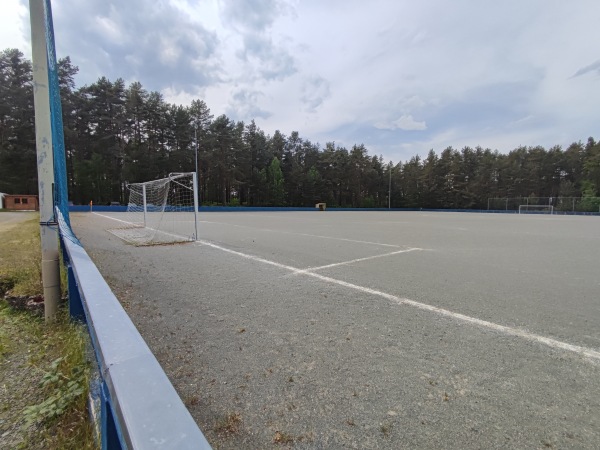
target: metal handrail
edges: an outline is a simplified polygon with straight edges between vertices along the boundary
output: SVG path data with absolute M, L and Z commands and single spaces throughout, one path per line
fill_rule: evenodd
M 57 210 L 64 259 L 68 269 L 70 310 L 74 316 L 86 321 L 98 364 L 100 380 L 101 422 L 102 449 L 211 449 L 210 445 L 183 403 L 153 354 L 91 259 L 66 224 Z

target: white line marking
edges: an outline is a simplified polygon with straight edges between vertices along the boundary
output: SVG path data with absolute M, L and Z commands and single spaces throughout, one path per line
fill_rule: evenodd
M 386 299 L 400 305 L 406 305 L 448 317 L 513 336 L 540 343 L 556 349 L 560 349 L 576 353 L 589 358 L 600 360 L 600 352 L 584 347 L 570 344 L 515 328 L 497 324 L 458 313 L 431 305 L 400 297 L 377 290 L 357 285 L 322 275 L 317 273 L 309 272 L 252 255 L 247 254 L 225 248 L 207 241 L 199 241 L 201 244 L 232 254 L 251 260 L 267 264 L 297 273 L 316 278 L 329 283 L 338 285 L 355 290 Z
M 300 271 L 301 269 L 279 263 L 252 255 L 247 254 L 237 251 L 225 248 L 207 241 L 201 240 L 196 242 L 222 251 L 255 261 L 263 263 L 294 272 Z
M 93 214 L 106 218 L 116 221 L 128 224 L 128 225 L 132 225 L 135 223 L 119 219 L 96 212 L 92 212 L 92 214 Z
M 302 274 L 315 271 L 344 265 L 348 265 L 359 262 L 380 258 L 413 251 L 419 251 L 424 249 L 418 248 L 408 248 L 410 249 L 396 251 L 384 254 L 371 256 L 337 263 L 328 264 L 323 266 L 311 267 L 294 272 L 297 274 Z
M 183 243 L 184 242 L 196 242 L 191 240 L 190 240 L 188 236 L 185 236 L 167 232 L 150 227 L 146 227 L 142 226 L 136 226 L 139 228 L 144 228 L 155 231 L 155 232 L 174 237 L 184 239 Z M 136 225 L 136 223 L 126 221 L 105 215 L 93 211 L 93 214 L 113 220 L 121 222 L 130 225 Z M 123 240 L 127 240 L 117 234 L 113 233 L 111 230 L 107 230 L 117 237 Z M 126 242 L 131 242 L 130 240 Z
M 600 352 L 589 348 L 570 344 L 515 328 L 497 324 L 458 313 L 431 305 L 400 297 L 377 290 L 357 285 L 322 275 L 272 261 L 252 255 L 229 249 L 200 239 L 197 244 L 210 247 L 251 260 L 319 279 L 323 281 L 387 299 L 399 305 L 408 305 L 416 308 L 459 320 L 506 334 L 546 345 L 550 347 L 576 353 L 591 359 L 600 360 Z M 100 214 L 93 213 L 104 217 L 126 223 L 128 222 Z
M 565 350 L 580 354 L 587 357 L 600 360 L 600 352 L 584 347 L 570 344 L 515 328 L 497 324 L 487 321 L 451 311 L 405 298 L 401 298 L 394 295 L 328 277 L 315 273 L 310 272 L 305 274 L 314 277 L 330 283 L 336 284 L 388 299 L 400 305 L 408 305 L 423 310 L 432 312 L 463 321 L 483 327 L 528 340 L 541 343 L 551 347 Z
M 369 221 L 350 221 L 346 223 L 360 224 L 367 225 L 380 224 L 384 225 L 407 224 L 414 224 L 414 222 L 404 221 Z
M 396 248 L 402 248 L 402 246 L 377 242 L 358 240 L 343 238 L 310 234 L 293 232 L 274 229 L 260 228 L 244 225 L 226 223 L 222 222 L 208 221 L 198 221 L 201 223 L 216 224 L 223 225 L 227 225 L 235 227 L 247 228 L 267 232 L 274 232 L 279 233 L 296 235 L 316 238 L 342 241 L 349 242 L 372 245 Z
M 298 235 L 317 238 L 337 240 L 341 241 L 357 243 L 373 245 L 388 247 L 396 248 L 400 248 L 402 246 L 398 245 L 388 244 L 377 242 L 357 240 L 350 239 L 344 238 L 339 238 L 327 236 L 315 235 L 302 233 L 288 232 L 283 232 L 285 233 Z M 275 231 L 277 230 L 272 230 Z

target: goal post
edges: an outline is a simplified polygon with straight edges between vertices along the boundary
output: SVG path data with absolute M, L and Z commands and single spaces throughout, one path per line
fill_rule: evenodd
M 198 184 L 195 171 L 186 173 L 172 173 L 166 178 L 139 183 L 132 183 L 128 185 L 129 197 L 125 220 L 121 220 L 125 225 L 109 231 L 121 238 L 135 245 L 146 245 L 167 244 L 179 242 L 196 241 L 198 237 L 198 211 L 199 205 L 197 188 Z
M 554 214 L 554 205 L 534 205 L 526 204 L 524 205 L 519 205 L 519 214 Z

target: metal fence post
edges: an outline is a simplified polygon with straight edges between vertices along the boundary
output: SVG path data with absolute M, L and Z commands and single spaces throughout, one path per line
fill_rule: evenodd
M 29 0 L 30 9 L 34 104 L 38 183 L 40 215 L 40 231 L 42 262 L 41 266 L 44 298 L 44 313 L 46 321 L 54 320 L 60 301 L 60 279 L 58 237 L 58 232 L 53 216 L 53 202 L 54 170 L 52 132 L 48 70 L 48 56 L 46 39 L 45 6 L 43 0 Z
M 106 383 L 103 382 L 101 389 L 101 430 L 102 450 L 123 450 L 119 437 L 112 410 L 110 404 L 110 397 Z
M 68 285 L 68 293 L 69 309 L 70 317 L 75 320 L 85 323 L 86 322 L 86 318 L 82 303 L 82 301 L 77 284 L 72 266 L 69 262 L 66 267 L 67 267 Z

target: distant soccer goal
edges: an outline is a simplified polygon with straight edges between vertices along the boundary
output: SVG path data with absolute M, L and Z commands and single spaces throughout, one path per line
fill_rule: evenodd
M 109 231 L 122 239 L 135 245 L 148 245 L 167 244 L 198 240 L 198 197 L 196 177 L 195 171 L 190 173 L 173 173 L 166 178 L 140 183 L 128 184 L 129 194 L 128 210 L 121 221 L 126 225 Z
M 554 214 L 554 209 L 553 205 L 532 205 L 529 204 L 525 205 L 519 205 L 519 214 Z

